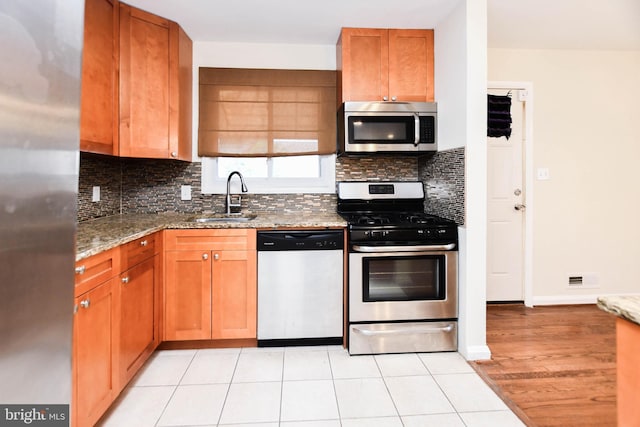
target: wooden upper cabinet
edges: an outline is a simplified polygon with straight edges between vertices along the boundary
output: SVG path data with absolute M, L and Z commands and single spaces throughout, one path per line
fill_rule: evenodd
M 337 47 L 338 89 L 338 104 L 347 101 L 413 101 L 432 102 L 434 98 L 434 71 L 433 30 L 410 30 L 343 28 Z
M 113 155 L 118 155 L 118 132 L 117 125 L 118 109 L 117 68 L 118 46 L 117 38 L 118 30 L 118 0 L 85 0 L 84 46 L 83 51 L 80 126 L 80 147 L 81 151 Z
M 337 58 L 339 74 L 338 97 L 338 102 L 362 100 L 381 100 L 388 95 L 388 56 L 389 52 L 388 43 L 388 31 L 383 29 L 372 29 L 344 28 L 338 41 Z
M 389 99 L 395 96 L 400 101 L 434 102 L 434 39 L 433 30 L 389 30 Z
M 119 29 L 120 27 L 119 128 L 120 156 L 127 157 L 160 158 L 191 160 L 191 41 L 177 24 L 168 20 L 125 4 L 120 4 Z

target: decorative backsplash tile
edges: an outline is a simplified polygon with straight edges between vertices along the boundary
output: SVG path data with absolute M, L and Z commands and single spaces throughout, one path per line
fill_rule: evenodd
M 78 220 L 81 221 L 88 219 L 113 215 L 121 213 L 121 187 L 122 181 L 120 159 L 115 157 L 81 153 L 80 158 L 78 200 Z M 92 190 L 93 186 L 100 186 L 100 202 L 92 202 Z
M 336 165 L 336 181 L 364 181 L 368 180 L 391 181 L 414 181 L 418 180 L 418 158 L 414 156 L 382 155 L 376 156 L 342 156 L 337 158 Z
M 122 213 L 148 213 L 171 212 L 193 213 L 210 212 L 224 212 L 225 195 L 201 195 L 201 164 L 167 160 L 121 158 L 81 153 L 78 216 L 78 221 Z M 420 179 L 425 180 L 428 198 L 427 211 L 459 221 L 463 221 L 464 194 L 458 190 L 464 191 L 464 149 L 454 153 L 438 153 L 429 159 L 398 155 L 339 157 L 336 162 L 336 181 L 362 181 L 367 180 L 390 181 L 414 181 Z M 335 194 L 248 194 L 242 200 L 243 210 L 254 212 L 332 212 L 336 210 L 337 198 Z M 102 201 L 95 203 L 90 202 L 93 185 L 101 185 Z M 190 185 L 192 189 L 192 200 L 182 202 L 180 195 L 182 185 Z M 448 199 L 461 206 L 452 208 L 445 206 Z
M 425 212 L 453 220 L 460 225 L 464 225 L 465 219 L 465 148 L 457 148 L 450 150 L 437 152 L 433 156 L 421 158 L 419 164 L 419 177 L 424 182 L 426 195 Z

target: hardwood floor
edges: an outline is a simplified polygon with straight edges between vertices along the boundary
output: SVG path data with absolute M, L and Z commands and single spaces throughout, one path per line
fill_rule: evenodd
M 615 317 L 598 309 L 595 305 L 551 306 L 528 308 L 518 304 L 502 305 L 489 304 L 487 308 L 487 341 L 492 353 L 492 360 L 472 363 L 474 368 L 528 426 L 594 426 L 603 427 L 616 425 L 616 380 Z

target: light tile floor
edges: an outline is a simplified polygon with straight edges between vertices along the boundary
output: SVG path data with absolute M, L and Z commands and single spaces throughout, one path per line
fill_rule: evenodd
M 480 378 L 458 353 L 432 353 L 366 356 L 351 356 L 341 347 L 307 347 L 181 350 L 157 352 L 127 388 L 102 423 L 104 427 L 186 426 L 285 427 L 393 427 L 397 426 L 472 427 L 506 427 L 525 426 Z

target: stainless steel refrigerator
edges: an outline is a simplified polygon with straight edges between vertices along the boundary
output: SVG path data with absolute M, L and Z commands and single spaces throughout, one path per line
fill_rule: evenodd
M 0 405 L 26 405 L 53 404 L 68 405 L 71 399 L 71 361 L 75 244 L 79 154 L 79 117 L 81 62 L 84 8 L 84 0 L 1 0 L 0 5 Z M 0 409 L 0 426 L 10 416 L 20 416 Z

